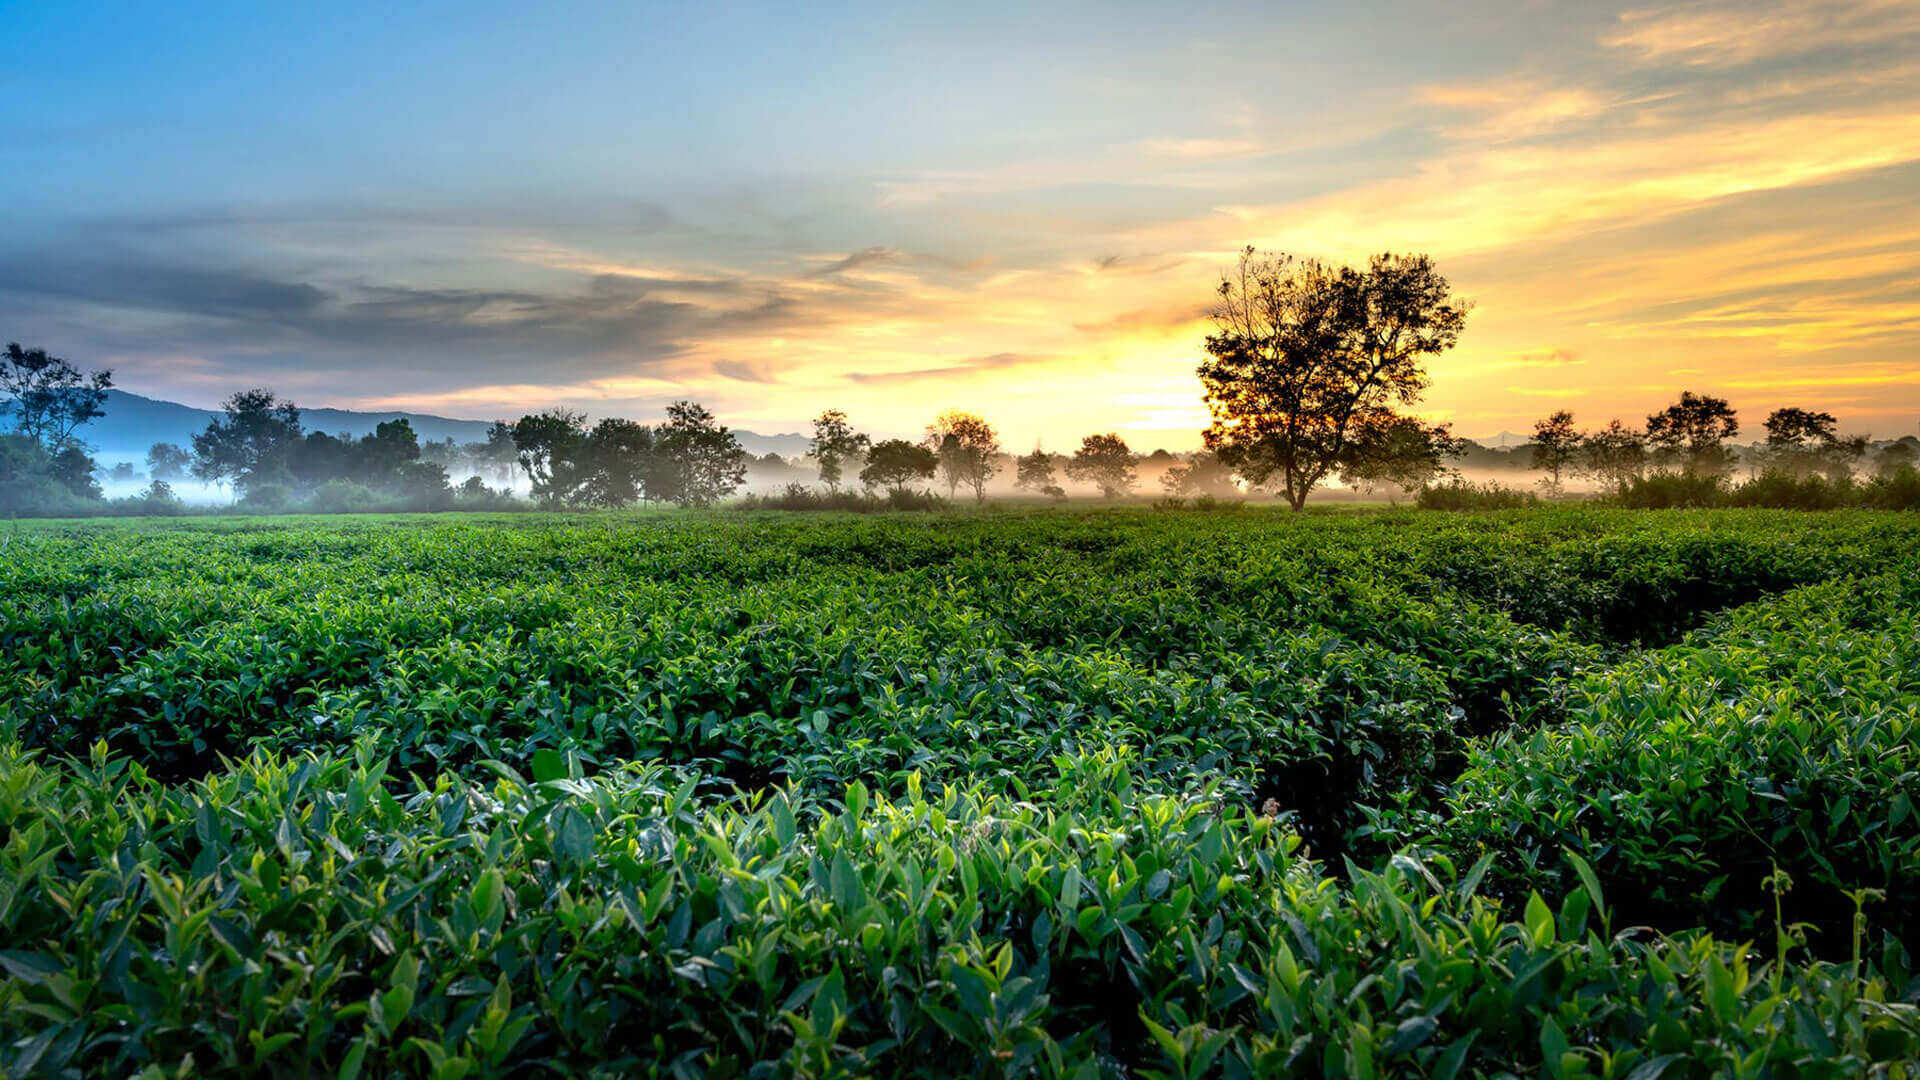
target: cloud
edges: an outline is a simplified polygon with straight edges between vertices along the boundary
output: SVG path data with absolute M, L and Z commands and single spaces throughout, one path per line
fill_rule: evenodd
M 1622 14 L 1615 29 L 1601 39 L 1604 44 L 1646 60 L 1700 66 L 1733 66 L 1845 47 L 1885 46 L 1920 32 L 1920 7 L 1907 0 L 1802 0 L 1784 3 L 1691 4 L 1677 7 L 1636 9 Z
M 807 276 L 816 278 L 833 276 L 871 264 L 893 261 L 899 257 L 899 253 L 894 249 L 883 246 L 873 246 L 847 255 L 819 268 L 808 272 Z
M 934 367 L 897 371 L 871 372 L 848 372 L 847 379 L 860 384 L 893 384 L 940 380 L 951 380 L 1015 369 L 1042 366 L 1057 362 L 1058 357 L 1009 353 L 1002 353 L 972 358 L 956 363 Z

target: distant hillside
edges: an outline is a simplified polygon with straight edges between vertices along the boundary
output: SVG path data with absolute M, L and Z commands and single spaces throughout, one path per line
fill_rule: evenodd
M 103 406 L 106 414 L 83 428 L 81 433 L 94 448 L 98 457 L 109 463 L 119 460 L 141 460 L 155 442 L 170 442 L 187 448 L 191 435 L 204 429 L 217 412 L 112 389 Z M 440 441 L 450 437 L 461 443 L 484 441 L 490 422 L 458 419 L 401 411 L 370 412 L 328 408 L 301 408 L 302 424 L 308 429 L 359 436 L 370 433 L 379 423 L 405 418 L 422 441 Z M 795 433 L 766 435 L 738 429 L 734 430 L 744 448 L 757 456 L 772 452 L 791 457 L 807 452 L 808 439 Z

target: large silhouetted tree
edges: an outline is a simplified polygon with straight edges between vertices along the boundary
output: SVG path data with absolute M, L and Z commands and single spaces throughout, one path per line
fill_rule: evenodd
M 553 409 L 523 416 L 511 426 L 518 462 L 528 478 L 532 497 L 553 506 L 577 501 L 591 474 L 584 414 L 564 409 Z
M 1723 443 L 1738 434 L 1739 426 L 1736 412 L 1725 399 L 1685 391 L 1676 403 L 1647 418 L 1646 437 L 1662 462 L 1681 465 L 1688 472 L 1703 475 L 1722 475 L 1730 468 L 1732 455 Z
M 1644 472 L 1647 460 L 1646 441 L 1643 434 L 1615 419 L 1605 428 L 1587 433 L 1582 437 L 1575 467 L 1580 474 L 1593 478 L 1616 490 L 1622 489 Z
M 1416 403 L 1428 382 L 1423 362 L 1456 344 L 1468 312 L 1426 256 L 1376 255 L 1365 268 L 1342 267 L 1285 255 L 1258 255 L 1250 248 L 1243 252 L 1237 271 L 1221 283 L 1214 331 L 1206 340 L 1207 360 L 1198 368 L 1213 421 L 1206 433 L 1206 445 L 1253 485 L 1277 477 L 1290 506 L 1299 510 L 1315 487 L 1347 461 L 1357 432 L 1382 429 L 1398 416 L 1397 409 Z
M 1781 470 L 1797 476 L 1822 473 L 1837 481 L 1851 476 L 1854 464 L 1866 453 L 1868 441 L 1864 436 L 1842 438 L 1837 433 L 1837 420 L 1832 414 L 1792 407 L 1774 410 L 1765 421 L 1766 439 L 1762 456 L 1768 468 Z
M 647 425 L 628 419 L 608 417 L 599 421 L 585 436 L 585 454 L 590 465 L 582 496 L 590 504 L 611 507 L 627 506 L 643 497 L 652 497 L 646 490 L 647 481 L 655 474 L 654 464 L 655 430 Z

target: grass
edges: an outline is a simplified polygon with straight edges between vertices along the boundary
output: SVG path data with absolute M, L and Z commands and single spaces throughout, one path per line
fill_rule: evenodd
M 0 592 L 0 1065 L 8 1075 L 561 1075 L 1466 1076 L 1912 1076 L 1920 1039 L 1910 965 L 1920 854 L 1913 725 L 1920 708 L 1920 518 L 1890 513 L 1537 509 L 1466 515 L 1244 512 L 971 510 L 924 515 L 503 514 L 20 523 L 5 530 Z

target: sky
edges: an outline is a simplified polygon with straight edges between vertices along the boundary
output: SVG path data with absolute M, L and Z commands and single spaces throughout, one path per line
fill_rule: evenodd
M 1534 2 L 994 5 L 525 3 L 133 4 L 0 0 L 0 208 L 0 334 L 114 373 L 121 388 L 207 407 L 243 387 L 266 386 L 305 406 L 409 409 L 484 420 L 554 406 L 647 419 L 684 397 L 751 431 L 796 431 L 831 406 L 875 434 L 911 434 L 949 406 L 983 412 L 1013 448 L 1070 449 L 1086 433 L 1116 430 L 1136 446 L 1195 447 L 1207 419 L 1196 374 L 1214 286 L 1243 245 L 1353 262 L 1381 250 L 1426 252 L 1474 308 L 1459 347 L 1435 361 L 1422 414 L 1474 437 L 1519 430 L 1560 407 L 1587 424 L 1640 419 L 1687 389 L 1729 397 L 1751 434 L 1781 404 L 1830 410 L 1846 429 L 1891 438 L 1920 426 L 1920 0 L 1643 4 Z

